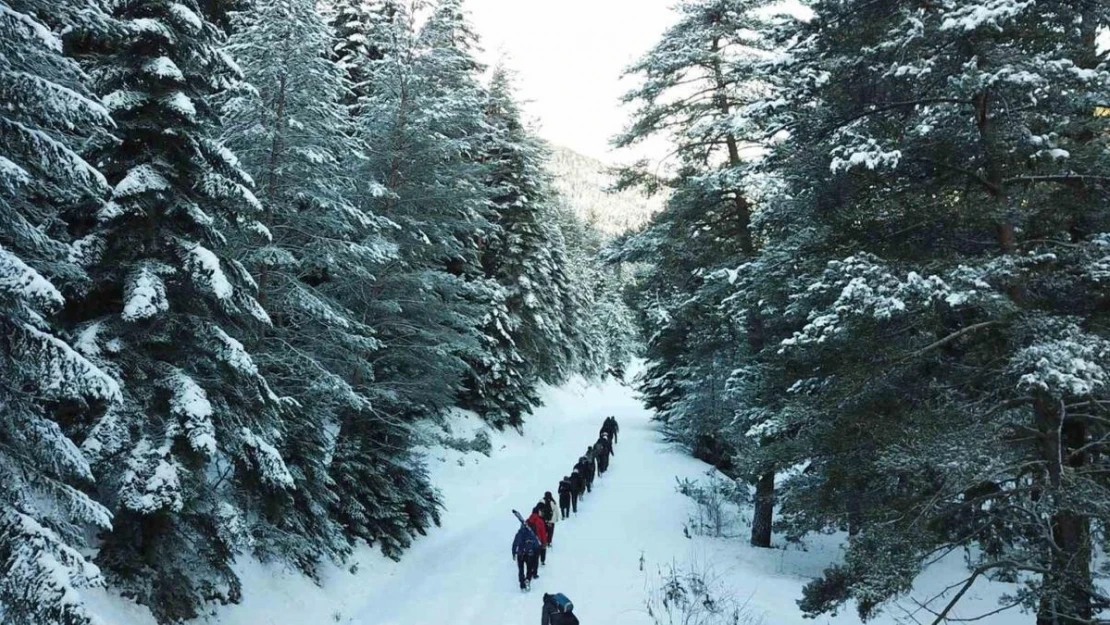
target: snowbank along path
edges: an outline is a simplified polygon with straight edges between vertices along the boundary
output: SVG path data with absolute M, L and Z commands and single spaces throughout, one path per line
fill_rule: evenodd
M 751 549 L 743 539 L 686 538 L 683 531 L 692 513 L 691 501 L 676 492 L 676 478 L 704 478 L 709 467 L 663 444 L 632 390 L 614 382 L 593 386 L 580 381 L 544 391 L 545 404 L 528 421 L 524 432 L 491 433 L 492 456 L 441 449 L 428 450 L 430 471 L 447 504 L 442 525 L 416 541 L 400 562 L 391 562 L 367 547 L 358 551 L 348 568 L 326 569 L 320 586 L 280 567 L 245 561 L 238 567 L 244 578 L 244 602 L 221 608 L 206 622 L 219 625 L 537 625 L 543 592 L 563 592 L 573 599 L 582 625 L 650 625 L 643 598 L 661 569 L 672 563 L 707 569 L 740 601 L 746 601 L 751 623 L 770 625 L 839 625 L 859 622 L 851 607 L 839 615 L 805 620 L 795 605 L 803 585 L 838 556 L 840 536 L 818 537 L 799 549 Z M 604 416 L 615 415 L 622 426 L 610 469 L 580 504 L 578 515 L 557 524 L 555 544 L 530 593 L 519 591 L 510 545 L 518 524 L 510 509 L 526 512 L 571 469 L 576 459 L 595 441 Z M 963 577 L 961 564 L 956 560 L 929 570 L 913 595 L 922 600 Z M 974 587 L 953 616 L 975 616 L 996 607 L 997 586 Z M 932 617 L 907 600 L 871 622 L 881 625 L 932 621 Z M 483 427 L 476 418 L 459 415 L 454 424 L 455 434 L 472 433 Z M 982 625 L 1013 623 L 1022 616 L 1009 613 L 978 622 Z M 138 625 L 140 620 L 120 621 Z

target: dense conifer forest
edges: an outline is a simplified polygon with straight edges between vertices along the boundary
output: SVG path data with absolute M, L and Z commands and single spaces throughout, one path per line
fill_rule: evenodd
M 453 407 L 472 408 L 497 428 L 519 426 L 537 401 L 536 386 L 580 374 L 597 378 L 631 357 L 635 332 L 610 269 L 592 261 L 602 236 L 578 219 L 554 190 L 546 163 L 550 151 L 521 119 L 509 67 L 485 68 L 476 58 L 479 43 L 459 0 L 420 2 L 337 0 L 4 0 L 0 2 L 0 544 L 0 620 L 6 624 L 89 625 L 102 622 L 81 600 L 84 589 L 105 586 L 148 607 L 162 623 L 190 619 L 213 603 L 240 601 L 242 588 L 231 563 L 242 555 L 288 562 L 311 577 L 323 562 L 341 562 L 357 542 L 371 543 L 393 559 L 439 521 L 441 502 L 414 447 L 416 424 L 437 420 Z
M 616 142 L 629 146 L 659 134 L 672 140 L 675 156 L 671 173 L 660 179 L 654 169 L 628 168 L 623 182 L 670 188 L 669 204 L 648 228 L 622 242 L 623 259 L 654 261 L 636 289 L 647 330 L 649 371 L 639 386 L 673 440 L 755 489 L 751 544 L 769 548 L 773 530 L 793 539 L 845 530 L 845 558 L 807 586 L 799 606 L 813 617 L 847 606 L 866 619 L 906 592 L 929 565 L 949 553 L 966 553 L 968 576 L 951 587 L 965 590 L 981 578 L 1017 584 L 999 608 L 1024 608 L 1041 625 L 1095 623 L 1109 605 L 1103 582 L 1110 482 L 1106 482 L 1110 368 L 1110 300 L 1106 269 L 1110 250 L 1109 67 L 1102 37 L 1110 20 L 1110 3 L 1085 1 L 953 0 L 934 2 L 815 0 L 793 7 L 760 0 L 689 0 L 680 4 L 677 22 L 629 72 L 638 84 L 625 98 L 636 108 L 635 122 Z
M 605 381 L 615 397 L 629 362 L 642 358 L 634 386 L 665 440 L 715 467 L 732 484 L 727 497 L 750 516 L 750 552 L 839 534 L 844 550 L 796 598 L 804 616 L 877 618 L 939 562 L 958 554 L 966 567 L 927 618 L 939 625 L 977 581 L 1007 588 L 995 611 L 1042 625 L 1096 625 L 1110 612 L 1110 172 L 1110 2 L 1082 0 L 678 0 L 672 26 L 626 71 L 629 126 L 612 141 L 617 152 L 663 141 L 667 154 L 616 169 L 541 141 L 517 90 L 511 60 L 489 66 L 463 0 L 0 0 L 0 622 L 4 625 L 101 625 L 95 594 L 138 603 L 162 624 L 186 622 L 245 599 L 240 561 L 276 562 L 314 581 L 367 545 L 395 561 L 442 522 L 445 501 L 427 466 L 428 431 L 467 411 L 492 431 L 522 432 L 546 391 L 573 380 Z M 647 450 L 655 433 L 644 426 L 632 439 Z

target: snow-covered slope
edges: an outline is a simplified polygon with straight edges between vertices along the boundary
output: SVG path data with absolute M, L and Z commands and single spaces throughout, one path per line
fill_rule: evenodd
M 555 147 L 549 163 L 549 169 L 559 194 L 577 216 L 607 235 L 616 235 L 642 227 L 658 212 L 663 208 L 666 196 L 662 193 L 649 197 L 634 190 L 628 190 L 617 193 L 610 193 L 606 190 L 613 184 L 614 179 L 603 162 L 562 147 Z
M 430 453 L 431 470 L 447 504 L 443 525 L 419 540 L 400 562 L 389 561 L 368 548 L 358 552 L 349 569 L 325 570 L 321 587 L 274 566 L 248 563 L 241 566 L 246 579 L 243 604 L 221 608 L 209 622 L 221 625 L 536 625 L 542 592 L 563 591 L 575 601 L 582 625 L 646 625 L 651 623 L 643 601 L 659 570 L 673 563 L 709 571 L 734 597 L 746 602 L 750 616 L 766 625 L 838 625 L 859 622 L 852 610 L 838 616 L 804 620 L 794 604 L 805 582 L 837 557 L 839 536 L 820 537 L 801 548 L 762 550 L 750 548 L 741 540 L 683 536 L 693 508 L 688 499 L 676 492 L 675 478 L 704 478 L 709 467 L 662 444 L 646 413 L 629 388 L 613 383 L 592 387 L 580 381 L 545 392 L 546 404 L 528 422 L 524 433 L 492 433 L 492 457 L 438 449 Z M 611 468 L 582 503 L 578 515 L 557 525 L 554 547 L 531 593 L 519 592 L 509 546 L 517 526 L 510 509 L 527 510 L 568 471 L 575 460 L 596 437 L 602 418 L 611 414 L 619 418 L 622 429 Z M 934 566 L 913 595 L 922 601 L 962 577 L 958 560 Z M 999 586 L 975 586 L 955 613 L 966 618 L 994 608 Z M 896 605 L 873 622 L 879 625 L 914 622 Z M 469 434 L 481 428 L 476 419 L 460 414 L 455 423 L 456 434 Z M 978 622 L 984 625 L 1015 623 L 1020 616 L 1011 612 Z M 900 604 L 924 623 L 933 620 L 909 599 Z

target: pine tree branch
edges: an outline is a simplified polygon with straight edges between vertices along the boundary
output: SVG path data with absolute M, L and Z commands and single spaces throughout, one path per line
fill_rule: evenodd
M 1059 175 L 1021 176 L 1012 177 L 1004 180 L 1004 184 L 1017 183 L 1022 183 L 1033 184 L 1041 182 L 1058 183 L 1062 184 L 1071 182 L 1092 180 L 1090 181 L 1110 182 L 1110 176 L 1089 175 L 1079 174 L 1057 174 Z
M 996 320 L 992 320 L 971 325 L 953 333 L 913 353 L 904 360 L 907 360 L 919 357 L 954 341 L 967 334 L 989 327 L 1001 324 L 1001 322 Z
M 1021 601 L 1019 600 L 1000 607 L 996 609 L 974 617 L 966 618 L 951 618 L 947 619 L 948 622 L 955 623 L 974 622 L 983 620 L 990 617 L 1012 609 L 1021 605 Z
M 991 194 L 995 196 L 1001 195 L 1002 187 L 984 177 L 981 173 L 974 171 L 955 165 L 934 159 L 920 158 L 918 161 L 940 167 L 958 173 L 966 175 L 974 181 L 982 185 Z
M 974 104 L 974 100 L 955 98 L 922 98 L 922 99 L 893 102 L 875 106 L 867 110 L 849 116 L 835 123 L 818 136 L 818 141 L 822 141 L 836 131 L 854 122 L 869 116 L 897 109 L 932 104 L 963 104 L 970 105 Z

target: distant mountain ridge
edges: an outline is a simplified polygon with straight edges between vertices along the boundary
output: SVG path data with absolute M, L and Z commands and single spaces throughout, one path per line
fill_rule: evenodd
M 582 219 L 607 235 L 616 236 L 628 231 L 638 229 L 647 223 L 654 214 L 662 210 L 665 202 L 664 193 L 649 197 L 632 189 L 612 194 L 606 191 L 614 181 L 614 177 L 608 173 L 606 164 L 599 160 L 560 146 L 552 146 L 552 156 L 549 162 L 549 169 L 554 178 L 555 187 L 568 206 Z

